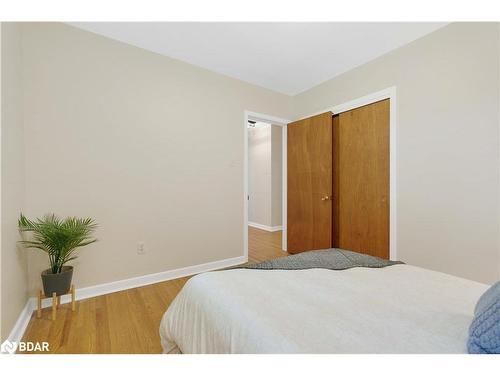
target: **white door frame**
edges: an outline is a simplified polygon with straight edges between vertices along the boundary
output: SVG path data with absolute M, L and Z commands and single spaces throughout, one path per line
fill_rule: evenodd
M 248 190 L 249 192 L 248 183 L 248 120 L 263 122 L 282 127 L 282 228 L 282 249 L 286 251 L 286 226 L 287 213 L 286 209 L 287 205 L 287 150 L 287 130 L 286 125 L 293 121 L 246 110 L 244 112 L 244 197 L 244 255 L 248 260 Z
M 397 170 L 397 93 L 396 86 L 393 86 L 367 95 L 314 113 L 301 118 L 302 119 L 330 111 L 334 114 L 338 114 L 344 112 L 390 98 L 390 122 L 389 126 L 390 130 L 390 188 L 390 230 L 389 257 L 392 260 L 397 260 Z

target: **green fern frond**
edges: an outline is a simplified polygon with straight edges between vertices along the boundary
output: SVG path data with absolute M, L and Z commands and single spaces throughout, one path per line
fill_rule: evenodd
M 30 232 L 32 239 L 19 241 L 25 248 L 35 248 L 40 249 L 48 254 L 50 266 L 52 273 L 59 273 L 67 262 L 76 259 L 74 252 L 77 248 L 86 246 L 97 241 L 92 235 L 97 228 L 97 225 L 92 218 L 83 218 L 69 217 L 65 219 L 61 219 L 54 214 L 47 214 L 41 219 L 30 220 L 21 213 L 18 223 L 20 232 Z

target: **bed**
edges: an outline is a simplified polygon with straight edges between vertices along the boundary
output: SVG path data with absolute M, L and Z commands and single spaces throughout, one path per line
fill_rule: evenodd
M 165 353 L 465 353 L 469 326 L 473 318 L 475 304 L 488 285 L 405 264 L 397 264 L 381 268 L 356 267 L 343 270 L 334 270 L 317 268 L 294 270 L 233 269 L 200 274 L 190 279 L 169 307 L 162 319 L 160 327 L 161 344 Z

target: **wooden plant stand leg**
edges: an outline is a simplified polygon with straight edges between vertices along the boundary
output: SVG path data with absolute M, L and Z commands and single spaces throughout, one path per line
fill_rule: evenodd
M 52 297 L 52 320 L 54 321 L 56 319 L 57 301 L 58 296 L 57 298 L 56 292 L 53 292 Z
M 75 311 L 76 304 L 75 301 L 75 289 L 74 285 L 71 285 L 71 310 L 74 311 Z
M 52 315 L 51 313 L 52 320 L 56 320 L 56 315 L 58 307 L 61 305 L 61 296 L 59 296 L 54 292 L 52 295 Z M 41 319 L 42 313 L 42 300 L 45 298 L 51 298 L 45 296 L 40 289 L 38 293 L 37 308 L 36 317 Z M 71 287 L 67 294 L 71 294 L 71 310 L 74 311 L 76 310 L 76 290 L 74 285 L 71 285 Z
M 37 310 L 37 315 L 36 313 L 37 318 L 41 318 L 42 312 L 41 314 L 42 298 L 42 292 L 40 289 L 38 293 Z

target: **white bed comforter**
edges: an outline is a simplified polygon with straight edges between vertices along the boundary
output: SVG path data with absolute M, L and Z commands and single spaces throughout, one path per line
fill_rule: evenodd
M 297 270 L 262 270 L 240 269 L 203 273 L 190 279 L 165 313 L 160 326 L 160 334 L 164 352 L 201 353 L 465 353 L 469 325 L 472 319 L 475 303 L 488 286 L 483 284 L 408 265 L 395 265 L 380 269 L 356 268 L 340 271 L 321 269 Z

